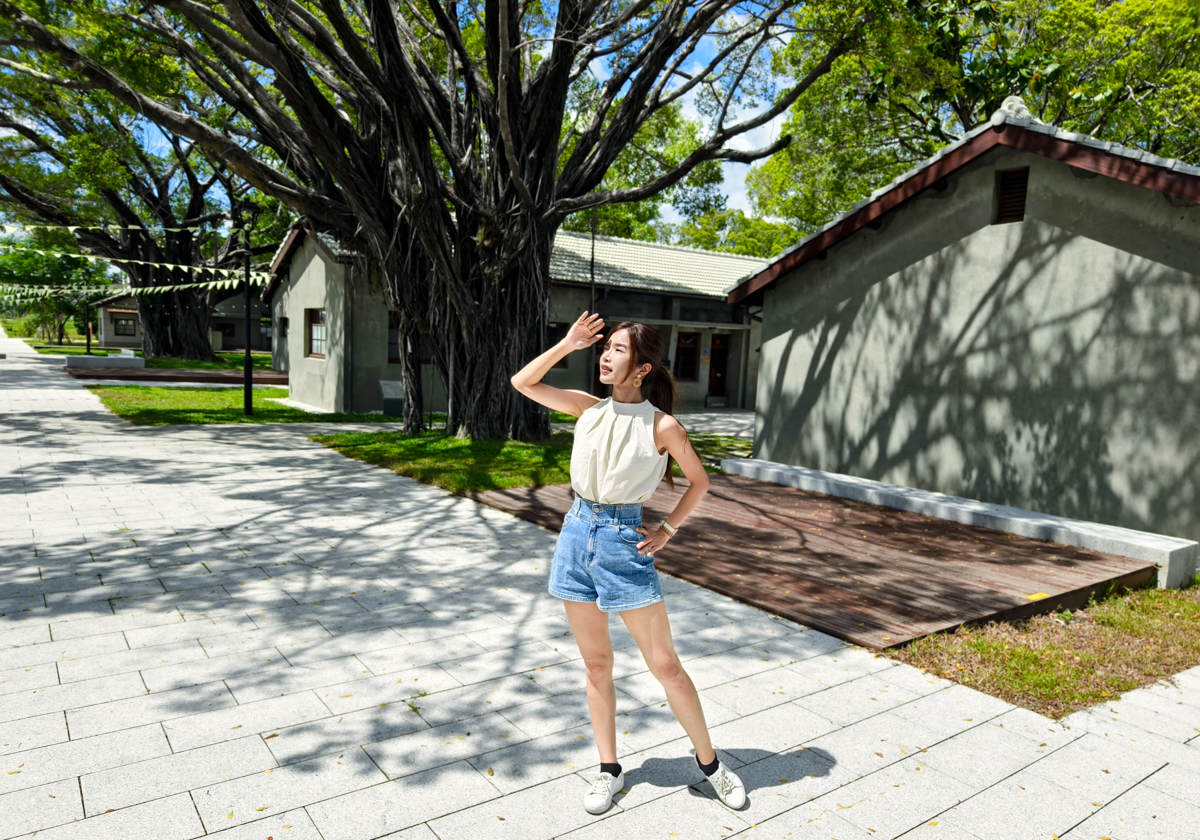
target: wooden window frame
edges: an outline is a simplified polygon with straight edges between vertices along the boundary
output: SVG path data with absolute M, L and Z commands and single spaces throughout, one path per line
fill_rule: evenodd
M 137 322 L 136 318 L 119 318 L 113 317 L 114 336 L 131 337 L 136 337 L 137 331 Z M 131 327 L 128 332 L 122 331 L 121 326 L 127 324 Z
M 305 309 L 305 343 L 306 357 L 313 358 L 326 359 L 327 352 L 318 353 L 313 351 L 314 341 L 320 341 L 323 350 L 327 351 L 329 339 L 328 332 L 328 326 L 325 309 Z M 316 325 L 323 329 L 323 336 L 319 339 L 314 339 L 313 329 Z M 321 324 L 315 323 L 316 313 L 320 313 Z

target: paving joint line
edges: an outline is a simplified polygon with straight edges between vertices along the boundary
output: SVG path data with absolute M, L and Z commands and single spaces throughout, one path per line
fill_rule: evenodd
M 1132 790 L 1137 787 L 1169 765 L 1171 762 L 1167 762 L 1162 765 L 1104 803 L 1094 812 L 1070 827 L 1058 837 L 1064 837 L 1070 833 L 1081 824 L 1102 811 L 1110 805 Z

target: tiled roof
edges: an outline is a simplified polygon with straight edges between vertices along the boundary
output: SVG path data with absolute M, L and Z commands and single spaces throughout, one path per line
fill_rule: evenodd
M 352 257 L 356 256 L 356 252 L 352 249 L 344 247 L 338 238 L 334 234 L 327 232 L 317 232 L 316 235 L 320 241 L 336 258 L 340 259 L 344 257 Z
M 767 260 L 718 252 L 598 235 L 595 239 L 595 270 L 596 284 L 659 292 L 723 297 L 731 283 L 759 271 L 768 264 Z M 590 283 L 591 234 L 559 230 L 556 235 L 550 266 L 552 280 Z
M 1200 177 L 1200 168 L 1176 159 L 1163 158 L 1143 151 L 1048 125 L 1034 118 L 1021 97 L 1011 96 L 992 115 L 989 121 L 964 135 L 961 139 L 941 149 L 934 155 L 880 188 L 848 210 L 770 260 L 767 267 L 790 262 L 789 257 L 844 223 L 861 210 L 917 178 L 939 162 L 969 145 L 979 136 L 1007 125 L 1017 126 L 1031 132 L 1135 161 L 1173 173 Z M 728 294 L 748 283 L 753 283 L 757 277 L 741 278 L 722 290 Z
M 673 294 L 687 294 L 723 298 L 728 285 L 759 271 L 768 264 L 767 260 L 699 249 L 597 235 L 595 239 L 595 272 L 597 285 Z M 550 266 L 551 278 L 556 281 L 590 283 L 592 236 L 588 234 L 559 230 L 556 235 Z M 264 292 L 264 299 L 269 299 L 279 279 L 279 272 L 288 259 L 288 253 L 309 230 L 298 222 L 278 248 L 271 262 L 274 277 Z M 316 236 L 326 250 L 337 258 L 354 256 L 353 250 L 342 247 L 334 234 L 317 231 Z

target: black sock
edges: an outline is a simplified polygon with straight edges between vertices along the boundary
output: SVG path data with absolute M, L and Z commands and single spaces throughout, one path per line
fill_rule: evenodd
M 619 763 L 600 763 L 600 772 L 607 772 L 615 778 L 619 777 L 621 773 L 621 767 Z
M 699 764 L 698 757 L 696 760 L 705 776 L 710 776 L 715 773 L 719 766 L 719 760 L 714 753 L 714 758 L 711 764 L 706 765 L 702 764 Z

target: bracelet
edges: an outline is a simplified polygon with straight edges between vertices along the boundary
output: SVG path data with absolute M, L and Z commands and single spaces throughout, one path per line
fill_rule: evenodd
M 660 522 L 660 527 L 667 531 L 670 536 L 674 536 L 677 532 L 677 528 L 672 527 L 665 519 Z

